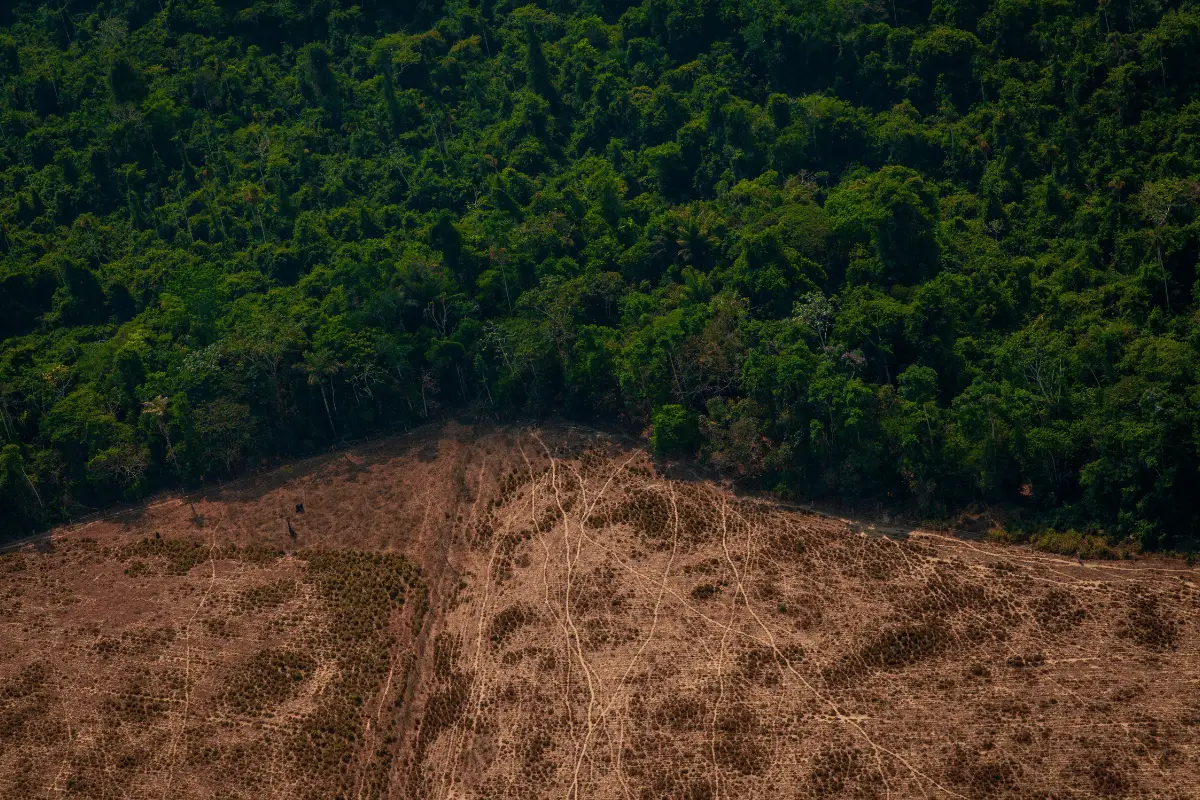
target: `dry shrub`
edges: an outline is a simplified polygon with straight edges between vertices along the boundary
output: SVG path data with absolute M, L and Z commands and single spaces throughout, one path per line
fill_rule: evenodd
M 489 626 L 489 637 L 493 647 L 502 647 L 511 636 L 522 627 L 536 620 L 536 615 L 532 608 L 522 603 L 518 603 L 504 609 L 493 618 Z
M 711 800 L 714 796 L 711 781 L 706 778 L 683 773 L 671 773 L 664 770 L 652 774 L 650 783 L 642 788 L 639 794 L 640 800 L 659 800 L 666 798 L 673 800 Z
M 1006 792 L 1015 792 L 1019 790 L 1019 780 L 1023 771 L 1019 763 L 1012 758 L 993 752 L 982 753 L 956 744 L 945 774 L 949 781 L 967 789 L 969 796 L 983 798 Z
M 425 710 L 424 721 L 421 727 L 421 736 L 423 743 L 436 739 L 439 732 L 453 726 L 459 719 L 466 707 L 469 690 L 469 682 L 466 676 L 460 673 L 455 673 L 442 683 L 431 696 Z
M 680 731 L 655 727 L 640 730 L 626 741 L 622 757 L 628 779 L 639 788 L 636 796 L 644 800 L 657 800 L 664 798 L 695 800 L 704 800 L 715 797 L 711 777 L 713 769 L 706 732 L 703 746 L 693 737 L 680 736 Z
M 859 798 L 875 798 L 879 794 L 876 789 L 878 775 L 872 775 L 874 760 L 858 747 L 826 746 L 816 753 L 811 762 L 808 775 L 808 785 L 813 795 L 820 797 L 847 796 Z
M 1088 615 L 1072 594 L 1058 589 L 1052 589 L 1037 599 L 1032 605 L 1031 609 L 1039 626 L 1049 632 L 1062 633 L 1080 624 Z
M 950 636 L 949 630 L 944 622 L 936 619 L 927 622 L 909 623 L 885 630 L 873 636 L 854 653 L 845 657 L 822 672 L 827 683 L 834 685 L 840 685 L 863 675 L 879 670 L 895 670 L 909 666 L 936 655 L 945 648 Z
M 0 742 L 10 741 L 18 742 L 25 738 L 32 723 L 44 715 L 48 708 L 47 690 L 52 674 L 51 668 L 46 663 L 36 662 L 25 667 L 15 678 L 0 685 Z
M 213 558 L 233 559 L 254 564 L 266 564 L 279 558 L 284 554 L 276 548 L 253 545 L 241 549 L 234 544 L 227 544 L 215 549 L 197 540 L 183 539 L 153 538 L 147 537 L 140 541 L 117 549 L 116 555 L 120 560 L 143 559 L 155 559 L 164 562 L 167 575 L 185 575 L 194 567 Z M 133 561 L 125 573 L 131 575 L 152 573 L 150 566 L 138 561 Z
M 444 632 L 437 635 L 434 640 L 434 672 L 436 677 L 441 680 L 448 680 L 452 676 L 461 651 L 461 642 L 459 636 Z
M 660 726 L 678 731 L 690 731 L 701 730 L 708 721 L 710 712 L 707 704 L 703 698 L 687 694 L 678 694 L 666 697 L 655 710 L 652 716 L 653 721 Z
M 916 616 L 933 613 L 947 614 L 969 609 L 992 609 L 996 604 L 996 599 L 986 585 L 968 581 L 940 570 L 927 580 L 922 592 L 909 607 L 910 613 Z
M 615 570 L 610 566 L 601 567 L 597 566 L 579 576 L 572 586 L 571 593 L 571 602 L 573 610 L 579 614 L 619 612 L 624 608 L 628 600 L 626 591 Z
M 715 724 L 716 731 L 715 752 L 717 764 L 722 768 L 746 775 L 759 775 L 766 765 L 768 754 L 760 735 L 760 723 L 756 714 L 745 703 L 734 703 L 717 713 Z
M 315 661 L 309 654 L 289 649 L 267 649 L 255 653 L 243 667 L 231 676 L 228 686 L 221 696 L 222 701 L 237 713 L 255 715 L 292 697 L 302 682 L 310 676 L 316 665 Z
M 1105 797 L 1124 797 L 1130 795 L 1133 789 L 1133 783 L 1128 770 L 1113 759 L 1097 754 L 1082 766 L 1082 771 L 1089 786 L 1096 796 Z
M 657 538 L 671 535 L 672 510 L 670 503 L 662 492 L 648 489 L 634 489 L 629 492 L 627 497 L 614 508 L 606 521 L 615 524 L 624 523 L 630 525 L 637 534 L 649 538 Z
M 277 560 L 284 555 L 283 551 L 275 547 L 259 545 L 247 545 L 239 550 L 238 555 L 239 560 L 247 563 L 259 565 L 268 564 Z
M 122 691 L 106 698 L 103 704 L 105 713 L 110 722 L 116 722 L 126 724 L 144 724 L 165 715 L 169 705 L 160 692 L 155 692 L 152 687 L 146 686 L 150 676 L 144 673 L 135 675 Z
M 241 614 L 262 610 L 268 610 L 279 606 L 294 594 L 296 586 L 295 581 L 290 579 L 281 579 L 258 586 L 251 587 L 241 592 L 233 601 L 233 612 Z
M 799 526 L 782 521 L 779 525 L 769 533 L 766 541 L 772 557 L 778 560 L 795 562 L 803 560 L 813 544 L 810 540 L 814 536 Z
M 773 648 L 766 646 L 745 650 L 739 657 L 742 675 L 748 682 L 769 686 L 776 686 L 780 681 L 782 671 L 787 669 L 787 664 L 795 663 L 804 659 L 804 649 L 798 645 L 786 645 L 777 651 Z
M 165 560 L 167 573 L 171 575 L 184 575 L 197 565 L 210 559 L 210 549 L 198 541 L 160 538 L 145 538 L 139 542 L 120 549 L 119 556 L 122 560 L 138 558 L 159 558 Z
M 456 670 L 461 650 L 461 641 L 457 635 L 442 632 L 434 639 L 433 668 L 433 686 L 423 713 L 414 749 L 412 765 L 421 765 L 427 749 L 435 742 L 442 731 L 449 729 L 459 722 L 467 707 L 472 680 L 470 675 Z
M 315 585 L 330 618 L 324 634 L 315 645 L 337 659 L 337 680 L 323 690 L 317 708 L 300 722 L 291 743 L 291 759 L 303 774 L 304 797 L 318 798 L 348 796 L 359 790 L 359 780 L 347 768 L 356 758 L 363 743 L 363 715 L 366 701 L 382 685 L 391 665 L 390 653 L 393 645 L 392 618 L 410 596 L 416 595 L 413 628 L 419 631 L 425 608 L 425 587 L 418 570 L 400 554 L 317 550 L 298 554 L 307 564 L 305 579 Z M 386 785 L 391 754 L 369 759 L 360 785 L 367 797 L 383 790 Z
M 1031 668 L 1043 666 L 1045 662 L 1044 656 L 1040 651 L 1035 653 L 1023 655 L 1018 654 L 1011 656 L 1006 659 L 1006 665 L 1015 668 Z
M 162 652 L 169 645 L 175 641 L 178 632 L 172 627 L 145 628 L 123 631 L 121 635 L 120 651 L 126 655 L 149 656 Z
M 7 681 L 0 685 L 0 700 L 8 700 L 17 699 L 29 696 L 43 687 L 51 677 L 52 671 L 48 664 L 41 662 L 34 662 L 23 669 L 15 680 Z
M 205 617 L 202 622 L 205 632 L 210 636 L 223 639 L 230 639 L 234 634 L 234 629 L 229 623 L 228 619 L 224 617 Z
M 541 727 L 523 737 L 518 744 L 517 752 L 521 760 L 521 775 L 533 785 L 545 785 L 554 770 L 554 763 L 546 756 L 554 747 L 554 740 L 550 733 Z
M 12 553 L 0 554 L 0 574 L 12 574 L 22 572 L 27 569 L 27 562 L 24 554 L 17 552 Z
M 1126 622 L 1121 633 L 1143 647 L 1153 650 L 1164 650 L 1175 649 L 1179 636 L 1179 623 L 1168 615 L 1155 595 L 1136 589 L 1131 591 L 1130 608 Z

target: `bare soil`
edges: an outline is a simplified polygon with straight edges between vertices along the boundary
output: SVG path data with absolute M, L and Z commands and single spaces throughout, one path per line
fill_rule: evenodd
M 167 500 L 100 522 L 54 532 L 52 551 L 0 555 L 0 797 L 194 798 L 708 798 L 779 797 L 934 798 L 1200 797 L 1200 593 L 1196 571 L 1176 562 L 1142 559 L 1089 563 L 918 530 L 903 540 L 863 535 L 858 524 L 734 496 L 713 483 L 665 479 L 643 452 L 599 434 L 565 429 L 472 429 L 451 425 L 298 464 L 187 500 Z

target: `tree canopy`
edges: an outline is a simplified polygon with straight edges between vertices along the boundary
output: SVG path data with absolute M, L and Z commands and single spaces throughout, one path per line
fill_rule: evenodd
M 18 533 L 163 487 L 192 486 L 257 464 L 454 411 L 502 420 L 557 414 L 652 430 L 658 451 L 690 453 L 746 482 L 800 498 L 870 499 L 938 516 L 973 504 L 1001 504 L 1031 524 L 1079 528 L 1148 546 L 1195 547 L 1200 527 L 1200 233 L 1200 7 L 1192 0 L 835 0 L 433 0 L 416 4 L 367 0 L 75 0 L 69 4 L 22 1 L 0 8 L 0 535 Z

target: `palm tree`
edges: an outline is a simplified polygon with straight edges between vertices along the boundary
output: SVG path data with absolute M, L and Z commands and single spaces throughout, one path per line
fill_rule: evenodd
M 167 447 L 167 454 L 178 471 L 179 464 L 170 438 L 169 429 L 165 419 L 168 402 L 166 396 L 160 395 L 152 400 L 143 402 L 143 413 L 154 417 L 160 432 L 164 437 Z

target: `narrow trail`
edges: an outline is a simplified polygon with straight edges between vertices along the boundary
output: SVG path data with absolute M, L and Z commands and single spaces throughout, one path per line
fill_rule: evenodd
M 436 530 L 432 537 L 432 547 L 425 553 L 416 554 L 422 567 L 422 581 L 426 608 L 420 629 L 416 633 L 412 644 L 414 665 L 424 664 L 438 619 L 436 610 L 448 595 L 447 586 L 457 578 L 457 567 L 449 560 L 454 537 L 448 533 L 439 534 Z M 399 730 L 409 730 L 412 726 L 422 669 L 416 668 L 408 671 L 400 712 L 395 724 Z M 387 781 L 389 797 L 396 796 L 398 785 L 405 785 L 402 796 L 412 794 L 411 782 L 420 778 L 411 770 L 415 766 L 408 759 L 398 757 L 393 762 Z M 421 532 L 426 534 L 432 499 L 427 493 Z M 406 743 L 410 753 L 417 747 L 421 730 L 410 744 Z M 397 780 L 407 768 L 407 782 Z M 432 492 L 434 487 L 427 487 L 427 492 Z
M 580 535 L 576 545 L 576 559 L 582 550 L 587 521 L 594 512 L 596 507 L 604 498 L 613 481 L 637 455 L 634 455 L 612 470 L 594 499 L 589 503 L 587 497 L 587 484 L 581 475 L 572 468 L 574 476 L 580 487 L 579 491 L 582 504 L 582 509 L 577 522 Z M 602 723 L 611 706 L 611 702 L 594 723 L 590 724 L 579 754 L 575 760 L 572 785 L 577 797 L 579 793 L 579 772 L 597 726 Z M 614 694 L 619 690 L 632 667 L 632 663 L 623 676 Z M 654 614 L 657 620 L 657 606 Z M 577 638 L 577 647 L 580 644 Z M 589 719 L 591 714 L 589 707 Z
M 565 642 L 568 637 L 568 627 L 560 616 L 551 598 L 549 570 L 553 557 L 538 517 L 537 491 L 538 481 L 529 458 L 518 440 L 518 448 L 527 467 L 530 478 L 530 518 L 535 535 L 544 555 L 541 573 L 544 605 L 563 634 Z M 569 735 L 574 740 L 574 723 L 573 708 L 570 701 L 570 658 L 564 665 L 565 673 L 562 679 L 562 694 Z
M 168 800 L 172 797 L 171 790 L 175 773 L 176 753 L 179 738 L 185 733 L 190 709 L 191 687 L 191 630 L 195 620 L 206 604 L 216 582 L 215 560 L 216 546 L 216 528 L 210 533 L 209 560 L 211 572 L 209 584 L 184 628 L 185 658 L 185 670 L 183 691 L 184 695 L 184 703 L 178 728 L 172 732 L 167 767 L 168 771 L 163 792 L 163 800 Z
M 928 782 L 932 787 L 945 794 L 967 800 L 967 797 L 943 786 L 933 778 L 915 767 L 901 755 L 875 742 L 866 732 L 857 720 L 844 714 L 838 705 L 830 698 L 812 686 L 794 666 L 791 661 L 778 647 L 773 633 L 753 609 L 739 576 L 738 588 L 745 601 L 747 609 L 767 637 L 778 663 L 783 664 L 813 696 L 831 709 L 839 721 L 851 726 L 873 750 L 878 758 L 881 752 L 890 756 L 905 767 L 911 774 Z M 731 559 L 726 548 L 726 555 L 731 567 L 737 576 L 737 570 Z M 726 500 L 722 495 L 723 523 Z M 883 768 L 880 762 L 880 772 L 886 784 Z M 917 782 L 920 789 L 925 794 L 924 786 Z M 749 520 L 743 520 L 750 529 Z
M 60 791 L 59 784 L 63 774 L 71 764 L 74 751 L 75 740 L 71 724 L 72 720 L 71 705 L 65 705 L 67 736 L 67 746 L 62 760 L 51 784 L 50 790 L 56 793 Z M 58 677 L 58 691 L 61 697 L 64 693 L 64 684 L 60 673 Z
M 1073 557 L 1053 555 L 1037 555 L 1022 547 L 1010 547 L 1003 550 L 988 550 L 981 548 L 962 538 L 925 531 L 918 531 L 913 534 L 914 538 L 936 540 L 950 544 L 955 547 L 970 550 L 977 553 L 993 557 L 1005 556 L 1006 559 L 1059 566 L 1071 566 L 1075 568 L 1114 572 L 1177 574 L 1200 577 L 1200 568 L 1192 567 L 1174 567 L 1156 566 L 1138 567 L 1107 563 L 1093 560 L 1077 565 Z M 1072 583 L 1079 583 L 1079 578 L 1071 578 Z M 1053 570 L 1057 574 L 1065 574 Z
M 663 596 L 665 592 L 668 578 L 675 559 L 678 547 L 679 519 L 673 489 L 670 494 L 672 506 L 674 510 L 674 530 L 672 538 L 672 549 L 660 585 L 653 609 L 650 630 L 638 649 L 629 661 L 607 703 L 598 716 L 594 725 L 590 726 L 574 763 L 572 786 L 578 796 L 579 773 L 588 748 L 592 740 L 594 730 L 603 723 L 620 697 L 626 681 L 646 649 L 653 640 L 659 619 Z M 599 502 L 608 486 L 607 482 L 601 493 L 582 516 L 582 520 L 586 520 Z M 616 469 L 613 474 L 628 465 L 628 461 Z M 580 521 L 581 531 L 585 522 Z
M 484 589 L 479 611 L 472 671 L 472 682 L 469 688 L 468 705 L 473 705 L 474 709 L 472 716 L 473 725 L 479 721 L 487 680 L 480 674 L 484 621 L 488 610 L 495 562 L 501 538 L 493 531 L 491 552 L 484 578 Z M 464 726 L 456 741 L 452 742 L 450 757 L 449 774 L 445 786 L 444 797 L 451 797 L 456 779 L 458 763 L 467 738 L 471 731 L 469 727 Z M 479 502 L 483 492 L 483 483 L 487 462 L 486 456 L 482 461 L 477 482 L 477 488 L 470 512 L 463 526 L 468 531 L 476 516 Z
M 735 628 L 703 612 L 684 595 L 667 585 L 665 581 L 658 580 L 633 566 L 602 541 L 588 535 L 584 539 L 607 553 L 617 565 L 638 579 L 641 584 L 656 588 L 660 588 L 693 616 L 712 627 L 757 644 L 769 644 L 765 640 Z
M 624 751 L 624 738 L 626 717 L 622 715 L 616 746 L 616 756 L 614 760 L 615 765 L 614 769 L 617 779 L 621 786 L 623 798 L 629 798 L 633 795 L 624 774 L 624 770 L 622 762 Z
M 577 546 L 575 557 L 571 557 L 570 531 L 569 518 L 563 506 L 557 478 L 557 461 L 547 449 L 551 465 L 551 486 L 563 524 L 564 563 L 565 567 L 564 614 L 568 632 L 567 651 L 573 650 L 585 677 L 589 696 L 585 720 L 586 728 L 584 742 L 589 741 L 594 729 L 593 714 L 596 702 L 596 689 L 592 669 L 583 653 L 580 634 L 571 614 L 571 594 L 574 566 L 579 556 L 579 550 Z M 578 797 L 578 769 L 576 769 L 567 798 Z M 586 745 L 575 742 L 579 752 L 583 751 Z
M 385 683 L 379 696 L 374 715 L 368 716 L 365 722 L 364 741 L 368 742 L 368 746 L 373 746 L 377 739 L 377 731 L 386 698 L 393 680 L 395 668 L 395 654 L 391 653 L 389 657 L 389 670 Z M 361 800 L 365 784 L 366 769 L 359 771 L 356 799 Z M 275 781 L 273 772 L 270 780 Z
M 716 662 L 716 677 L 718 685 L 718 696 L 713 708 L 709 723 L 710 733 L 710 755 L 713 773 L 713 800 L 721 800 L 721 770 L 717 752 L 717 720 L 722 708 L 725 695 L 724 663 L 728 636 L 739 616 L 739 596 L 735 594 L 730 611 L 730 620 L 723 631 Z M 722 543 L 728 560 L 729 555 L 726 542 L 727 530 L 725 522 L 724 504 L 722 504 Z

